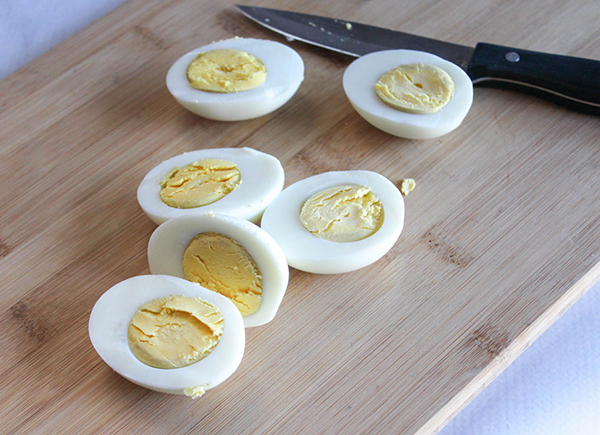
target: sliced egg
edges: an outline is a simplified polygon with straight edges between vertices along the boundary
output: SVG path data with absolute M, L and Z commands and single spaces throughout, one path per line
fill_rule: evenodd
M 232 375 L 241 362 L 244 351 L 245 339 L 245 331 L 242 318 L 237 308 L 226 298 L 197 284 L 171 276 L 148 275 L 132 277 L 117 284 L 102 295 L 93 308 L 89 322 L 89 333 L 92 344 L 100 356 L 112 369 L 125 378 L 143 387 L 160 392 L 174 394 L 185 394 L 192 397 L 197 397 L 205 391 L 218 385 Z M 152 300 L 171 296 L 182 296 L 200 299 L 217 307 L 223 318 L 219 341 L 209 354 L 195 363 L 184 367 L 164 369 L 153 367 L 143 362 L 135 356 L 129 345 L 128 330 L 133 317 L 141 306 Z
M 174 217 L 210 211 L 216 213 L 232 215 L 255 222 L 259 221 L 266 206 L 281 192 L 284 182 L 284 171 L 278 159 L 270 155 L 248 148 L 223 148 L 200 150 L 182 154 L 165 161 L 154 168 L 146 175 L 139 186 L 137 193 L 138 202 L 149 218 L 156 224 L 160 224 Z M 180 169 L 196 162 L 202 162 L 209 160 L 216 160 L 228 162 L 238 169 L 239 179 L 231 191 L 215 201 L 206 205 L 188 208 L 175 207 L 166 203 L 161 196 L 165 181 L 176 169 Z M 200 196 L 206 193 L 202 188 L 202 183 L 207 180 L 196 181 L 192 179 L 186 179 L 186 184 L 182 184 L 177 187 L 186 191 L 192 198 L 198 190 Z M 219 182 L 221 176 L 217 174 L 214 181 Z
M 245 315 L 243 319 L 245 327 L 258 326 L 269 322 L 274 318 L 286 291 L 289 277 L 289 270 L 284 254 L 273 238 L 259 227 L 243 219 L 235 217 L 208 213 L 180 217 L 172 219 L 159 226 L 151 236 L 148 249 L 149 266 L 152 273 L 192 279 L 197 282 L 202 282 L 204 286 L 228 296 Z
M 386 50 L 365 55 L 352 62 L 346 70 L 343 77 L 343 87 L 350 102 L 356 111 L 368 122 L 379 129 L 396 136 L 412 139 L 426 139 L 441 136 L 457 128 L 462 122 L 471 107 L 473 96 L 473 86 L 471 80 L 465 72 L 456 65 L 430 53 L 408 50 Z M 430 65 L 441 69 L 449 75 L 454 83 L 454 92 L 449 102 L 435 113 L 410 113 L 391 107 L 380 99 L 376 93 L 374 88 L 381 76 L 398 67 L 406 64 L 419 64 Z
M 234 38 L 216 42 L 193 50 L 177 60 L 169 70 L 166 80 L 168 89 L 173 96 L 183 107 L 196 114 L 209 119 L 224 121 L 237 121 L 255 118 L 270 113 L 285 104 L 296 92 L 304 78 L 304 64 L 300 56 L 292 49 L 282 44 L 273 41 L 245 38 Z M 200 54 L 222 49 L 237 50 L 250 54 L 260 61 L 266 68 L 266 77 L 263 83 L 252 89 L 232 93 L 210 92 L 196 89 L 191 85 L 187 75 L 188 67 Z
M 349 272 L 366 266 L 376 261 L 388 252 L 397 240 L 403 228 L 404 216 L 404 203 L 398 188 L 384 176 L 370 171 L 343 171 L 323 173 L 300 181 L 286 188 L 266 209 L 261 222 L 262 228 L 271 235 L 283 251 L 290 266 L 306 272 L 328 274 Z M 337 238 L 331 236 L 328 240 L 312 232 L 306 227 L 301 218 L 307 203 L 320 194 L 328 198 L 332 197 L 329 189 L 339 187 L 341 191 L 353 186 L 359 187 L 355 190 L 373 194 L 382 213 L 382 222 L 372 221 L 366 234 L 357 232 L 356 241 L 342 242 L 332 241 Z M 363 197 L 350 200 L 354 203 L 354 208 L 345 208 L 343 202 L 349 202 L 347 198 L 341 197 L 334 201 L 334 207 L 340 211 L 340 217 L 327 215 L 323 227 L 334 228 L 338 222 L 354 215 L 361 219 L 370 213 L 371 203 L 364 204 Z M 345 235 L 341 236 L 338 240 L 345 240 Z

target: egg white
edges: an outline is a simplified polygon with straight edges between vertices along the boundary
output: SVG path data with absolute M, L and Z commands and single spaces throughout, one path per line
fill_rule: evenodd
M 93 308 L 89 322 L 89 335 L 93 346 L 101 357 L 112 369 L 125 378 L 143 387 L 160 392 L 174 394 L 184 394 L 184 389 L 200 386 L 207 390 L 218 385 L 232 375 L 239 365 L 243 357 L 245 342 L 245 331 L 241 314 L 234 304 L 226 298 L 195 283 L 169 276 L 145 275 L 130 278 L 117 284 L 102 295 Z M 172 369 L 162 369 L 149 366 L 137 359 L 131 351 L 128 344 L 128 330 L 131 319 L 139 307 L 150 300 L 174 295 L 179 295 L 202 298 L 218 307 L 224 318 L 224 329 L 219 342 L 210 354 L 201 360 L 189 366 Z
M 324 173 L 304 179 L 286 188 L 266 209 L 261 222 L 261 227 L 272 236 L 282 249 L 290 266 L 303 271 L 314 273 L 329 274 L 349 272 L 366 266 L 376 261 L 388 252 L 397 240 L 403 228 L 404 216 L 404 201 L 397 187 L 382 175 L 368 171 L 341 171 Z M 384 211 L 384 222 L 380 229 L 372 235 L 356 242 L 340 243 L 322 239 L 310 233 L 303 225 L 300 219 L 300 213 L 304 202 L 314 194 L 330 187 L 348 184 L 370 187 L 372 191 L 381 201 Z
M 368 54 L 359 58 L 350 64 L 343 75 L 343 87 L 350 102 L 354 108 L 367 122 L 384 131 L 393 135 L 410 139 L 425 139 L 437 137 L 446 134 L 455 129 L 460 125 L 470 109 L 473 98 L 473 84 L 467 73 L 456 65 L 430 53 L 408 50 L 386 50 Z M 446 71 L 453 79 L 455 86 L 454 94 L 449 103 L 436 113 L 426 114 L 416 114 L 404 112 L 393 108 L 387 105 L 376 95 L 374 87 L 381 75 L 401 65 L 419 63 L 434 65 Z
M 158 227 L 151 236 L 148 247 L 148 256 L 151 273 L 168 275 L 184 278 L 182 262 L 184 252 L 192 238 L 200 233 L 209 232 L 219 233 L 229 237 L 238 242 L 254 259 L 262 276 L 263 284 L 262 304 L 257 312 L 249 316 L 243 317 L 244 326 L 249 327 L 262 325 L 271 321 L 275 316 L 285 293 L 289 278 L 289 269 L 283 252 L 271 236 L 257 226 L 245 220 L 231 216 L 212 214 L 208 213 L 179 217 L 168 221 Z
M 282 44 L 272 41 L 247 38 L 235 38 L 220 41 L 195 49 L 178 59 L 172 66 L 168 72 L 166 80 L 167 86 L 171 94 L 183 107 L 200 116 L 210 119 L 222 121 L 236 121 L 250 119 L 265 115 L 277 109 L 287 102 L 296 92 L 304 78 L 304 64 L 300 56 L 292 49 Z M 187 69 L 189 65 L 199 54 L 218 49 L 232 49 L 244 51 L 253 55 L 263 62 L 267 71 L 266 80 L 260 86 L 246 91 L 234 93 L 216 93 L 197 90 L 191 86 L 187 78 Z
M 149 218 L 156 224 L 160 224 L 174 217 L 195 214 L 199 212 L 210 212 L 232 215 L 255 222 L 259 221 L 266 206 L 281 192 L 284 182 L 284 170 L 278 159 L 268 154 L 260 152 L 250 148 L 223 148 L 200 150 L 181 154 L 163 162 L 151 170 L 145 177 L 139 186 L 137 193 L 138 202 Z M 196 161 L 204 159 L 223 159 L 234 163 L 238 166 L 241 176 L 241 183 L 237 188 L 227 195 L 214 203 L 199 207 L 185 209 L 170 207 L 160 199 L 161 182 L 175 167 L 183 167 Z

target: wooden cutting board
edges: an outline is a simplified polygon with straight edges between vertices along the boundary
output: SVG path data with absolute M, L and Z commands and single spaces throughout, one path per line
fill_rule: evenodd
M 477 87 L 472 108 L 460 129 L 438 139 L 413 141 L 392 137 L 368 125 L 353 110 L 343 94 L 340 77 L 351 59 L 296 42 L 290 44 L 305 60 L 307 77 L 293 100 L 273 114 L 246 122 L 222 123 L 202 119 L 182 109 L 167 92 L 164 77 L 170 65 L 183 53 L 212 41 L 237 35 L 286 41 L 242 17 L 229 1 L 201 0 L 131 1 L 0 83 L 0 204 L 1 373 L 0 422 L 5 433 L 158 433 L 249 434 L 333 433 L 434 434 L 600 277 L 600 118 L 567 110 L 531 96 Z M 102 293 L 124 278 L 149 273 L 145 250 L 154 226 L 137 206 L 136 189 L 144 174 L 161 161 L 183 152 L 202 148 L 247 146 L 278 156 L 286 172 L 286 185 L 328 170 L 363 169 L 379 172 L 396 183 L 407 176 L 417 179 L 417 189 L 406 198 L 406 228 L 392 250 L 374 265 L 346 275 L 314 275 L 292 270 L 289 287 L 276 320 L 265 326 L 247 330 L 246 353 L 239 369 L 230 379 L 198 400 L 161 394 L 136 386 L 112 372 L 92 349 L 86 327 L 92 306 Z M 344 18 L 469 45 L 484 41 L 523 48 L 600 59 L 600 8 L 595 1 L 377 1 L 304 2 L 255 0 L 255 4 Z

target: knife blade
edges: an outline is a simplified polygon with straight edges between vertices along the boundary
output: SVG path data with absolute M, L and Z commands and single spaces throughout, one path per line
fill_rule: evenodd
M 466 71 L 474 84 L 511 89 L 535 95 L 578 111 L 600 115 L 600 61 L 556 54 L 543 53 L 481 42 L 474 47 L 470 47 L 374 26 L 338 19 L 268 8 L 236 5 L 243 14 L 257 23 L 283 35 L 290 40 L 297 40 L 355 57 L 377 51 L 393 49 L 407 49 L 429 52 L 454 63 Z

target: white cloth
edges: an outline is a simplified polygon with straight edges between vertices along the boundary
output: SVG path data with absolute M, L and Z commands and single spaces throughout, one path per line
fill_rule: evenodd
M 596 284 L 478 396 L 439 433 L 442 435 L 600 435 L 600 284 Z

